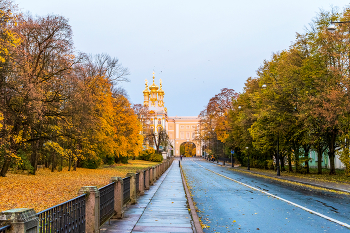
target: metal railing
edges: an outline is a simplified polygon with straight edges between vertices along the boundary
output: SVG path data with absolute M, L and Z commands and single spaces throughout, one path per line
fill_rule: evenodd
M 136 185 L 136 193 L 139 193 L 139 177 L 140 173 L 136 173 L 135 180 L 136 178 L 136 183 L 135 181 Z
M 113 182 L 99 189 L 100 195 L 100 226 L 101 226 L 115 214 L 114 209 L 114 194 L 115 182 Z
M 123 178 L 123 204 L 127 204 L 125 203 L 129 202 L 130 198 L 130 177 L 125 177 L 127 178 Z
M 81 233 L 85 232 L 85 204 L 86 194 L 82 195 L 68 201 L 55 206 L 40 212 L 37 215 L 39 219 L 39 233 L 50 232 L 60 232 Z
M 8 232 L 8 231 L 10 227 L 10 225 L 6 225 L 8 226 L 0 227 L 0 233 L 4 233 Z

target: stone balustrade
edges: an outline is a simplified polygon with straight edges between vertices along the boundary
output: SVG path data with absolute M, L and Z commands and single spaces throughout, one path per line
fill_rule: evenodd
M 31 233 L 52 232 L 57 232 L 61 229 L 67 229 L 67 215 L 73 221 L 80 221 L 82 228 L 73 228 L 72 233 L 86 232 L 87 233 L 98 233 L 100 228 L 103 223 L 100 223 L 100 190 L 95 186 L 83 186 L 78 193 L 80 196 L 85 194 L 85 201 L 83 204 L 79 202 L 79 211 L 80 215 L 74 212 L 78 209 L 76 205 L 76 198 L 51 208 L 46 211 L 39 212 L 42 214 L 45 213 L 45 221 L 41 220 L 39 215 L 32 208 L 23 208 L 4 211 L 0 213 L 0 233 Z M 114 192 L 111 188 L 109 193 L 113 193 L 114 201 L 110 210 L 115 212 L 110 218 L 123 218 L 124 209 L 133 204 L 137 203 L 138 196 L 143 195 L 145 191 L 149 189 L 152 184 L 172 165 L 173 158 L 165 160 L 159 164 L 143 170 L 137 171 L 138 175 L 135 173 L 128 173 L 126 177 L 130 177 L 130 194 L 129 201 L 125 204 L 124 189 L 124 179 L 120 177 L 112 177 L 110 182 L 114 184 Z M 77 216 L 80 216 L 79 219 L 72 219 Z M 83 210 L 85 217 L 80 214 Z M 136 186 L 138 183 L 138 189 Z M 63 212 L 65 213 L 63 217 Z

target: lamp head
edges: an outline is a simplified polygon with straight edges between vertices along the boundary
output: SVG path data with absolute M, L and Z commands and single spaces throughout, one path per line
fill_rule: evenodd
M 267 86 L 266 84 L 263 84 L 262 87 L 263 88 L 265 89 Z
M 330 32 L 334 32 L 336 29 L 335 25 L 332 21 L 331 23 L 328 27 L 327 30 Z
M 241 106 L 238 106 L 238 109 L 241 110 Z

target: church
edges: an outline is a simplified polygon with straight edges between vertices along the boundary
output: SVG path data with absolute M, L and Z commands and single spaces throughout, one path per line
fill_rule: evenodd
M 143 105 L 148 108 L 150 116 L 149 117 L 149 126 L 152 131 L 157 135 L 161 129 L 165 129 L 169 137 L 171 147 L 167 148 L 165 152 L 169 155 L 180 156 L 180 147 L 183 143 L 187 143 L 189 142 L 194 144 L 196 149 L 196 156 L 201 156 L 202 152 L 202 147 L 201 142 L 195 139 L 197 134 L 200 130 L 199 118 L 196 116 L 181 116 L 169 117 L 167 113 L 167 109 L 164 105 L 164 97 L 165 93 L 162 87 L 162 80 L 160 80 L 159 86 L 155 84 L 155 75 L 153 71 L 153 82 L 149 87 L 147 79 L 145 82 L 145 88 L 143 92 L 144 100 Z

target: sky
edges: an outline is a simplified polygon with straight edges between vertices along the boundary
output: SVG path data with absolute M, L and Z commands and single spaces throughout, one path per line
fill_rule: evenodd
M 130 82 L 119 84 L 127 91 L 130 101 L 135 104 L 143 102 L 143 94 L 145 79 L 151 83 L 153 70 L 155 74 L 156 85 L 162 79 L 165 95 L 164 100 L 169 116 L 197 116 L 202 109 L 206 106 L 210 98 L 219 93 L 222 88 L 231 88 L 238 92 L 242 92 L 247 77 L 256 77 L 256 72 L 266 59 L 270 59 L 273 52 L 281 51 L 288 48 L 294 40 L 297 32 L 303 34 L 308 25 L 321 9 L 329 11 L 332 7 L 339 7 L 339 11 L 350 4 L 348 0 L 293 0 L 288 1 L 274 0 L 247 0 L 243 1 L 231 0 L 98 0 L 13 0 L 23 12 L 29 12 L 34 15 L 44 16 L 50 14 L 57 14 L 68 18 L 73 30 L 75 50 L 91 54 L 106 53 L 119 59 L 123 66 L 128 68 L 130 72 L 129 78 Z

